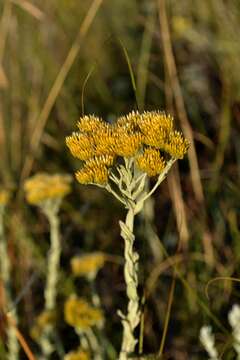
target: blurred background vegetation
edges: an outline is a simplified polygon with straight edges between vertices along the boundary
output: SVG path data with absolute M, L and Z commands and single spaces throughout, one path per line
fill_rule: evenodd
M 206 283 L 216 277 L 239 277 L 240 253 L 240 135 L 240 1 L 206 0 L 193 2 L 189 0 L 92 1 L 66 0 L 0 0 L 0 149 L 1 159 L 0 174 L 2 186 L 9 188 L 13 193 L 6 217 L 6 230 L 9 246 L 9 254 L 13 268 L 12 275 L 15 299 L 25 289 L 18 303 L 19 327 L 32 349 L 37 351 L 37 347 L 30 335 L 30 330 L 42 306 L 45 263 L 49 237 L 47 221 L 39 211 L 25 203 L 22 184 L 27 177 L 39 171 L 51 173 L 72 173 L 80 165 L 66 152 L 65 139 L 75 128 L 77 119 L 84 113 L 102 116 L 109 122 L 133 109 L 146 110 L 160 109 L 173 113 L 177 125 L 191 142 L 191 148 L 187 157 L 171 172 L 171 176 L 163 184 L 136 223 L 137 244 L 141 255 L 141 287 L 146 296 L 145 306 L 144 353 L 157 353 L 160 346 L 164 327 L 168 329 L 163 353 L 166 359 L 199 359 L 206 358 L 198 339 L 200 327 L 204 324 L 211 324 L 216 334 L 218 346 L 224 350 L 228 339 L 223 333 L 220 324 L 228 330 L 227 313 L 233 303 L 239 303 L 239 285 L 228 280 L 215 282 L 209 288 L 209 299 L 205 294 Z M 113 256 L 98 274 L 97 286 L 106 318 L 106 333 L 117 350 L 121 344 L 121 325 L 115 309 L 124 307 L 126 298 L 122 270 L 123 245 L 120 238 L 118 220 L 125 216 L 125 210 L 103 190 L 90 186 L 82 186 L 73 181 L 73 192 L 65 199 L 61 213 L 61 227 L 63 252 L 61 262 L 61 280 L 58 307 L 59 318 L 58 327 L 66 352 L 74 347 L 77 341 L 62 318 L 63 303 L 72 292 L 88 297 L 89 286 L 83 281 L 76 281 L 71 275 L 70 260 L 73 255 L 94 251 L 102 251 Z M 168 303 L 172 303 L 168 327 L 164 322 Z M 176 277 L 175 293 L 171 302 L 170 289 Z M 35 277 L 30 286 L 26 286 L 33 272 Z M 4 326 L 1 336 L 2 350 L 5 337 Z M 235 358 L 227 348 L 226 359 Z M 135 75 L 136 91 L 131 77 Z

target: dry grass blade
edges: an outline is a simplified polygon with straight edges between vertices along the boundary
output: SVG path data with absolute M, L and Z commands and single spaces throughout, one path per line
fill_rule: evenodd
M 0 65 L 0 89 L 6 89 L 8 86 L 8 80 L 5 73 L 3 68 L 1 64 Z
M 212 266 L 214 262 L 214 253 L 211 235 L 207 228 L 206 219 L 206 210 L 204 206 L 205 201 L 200 175 L 200 173 L 196 151 L 194 144 L 194 139 L 192 129 L 187 116 L 180 84 L 178 77 L 177 69 L 172 47 L 169 26 L 167 17 L 165 0 L 158 0 L 160 28 L 165 59 L 165 65 L 169 81 L 171 85 L 172 93 L 175 103 L 177 111 L 184 134 L 189 140 L 191 144 L 188 154 L 189 158 L 190 171 L 192 184 L 196 199 L 201 204 L 202 208 L 204 228 L 203 233 L 203 245 L 206 259 Z
M 82 43 L 94 19 L 97 12 L 103 1 L 104 0 L 94 0 L 91 5 L 80 27 L 77 35 L 59 72 L 51 89 L 37 120 L 35 128 L 31 138 L 29 155 L 26 157 L 22 171 L 21 176 L 21 182 L 30 174 L 36 152 L 40 143 L 44 129 L 48 119 L 49 115 L 62 88 L 64 82 L 75 60 L 80 48 Z
M 147 285 L 146 290 L 146 300 L 154 289 L 157 280 L 161 273 L 170 267 L 173 267 L 175 273 L 179 279 L 186 290 L 195 298 L 197 302 L 200 307 L 208 317 L 214 321 L 214 322 L 224 334 L 229 334 L 228 330 L 223 326 L 221 322 L 201 299 L 194 288 L 192 288 L 188 281 L 184 277 L 181 272 L 178 268 L 177 264 L 185 259 L 189 260 L 189 256 L 184 258 L 181 253 L 174 256 L 170 257 L 167 251 L 162 244 L 162 248 L 164 255 L 168 258 L 164 262 L 160 263 L 153 271 L 150 275 L 146 282 Z M 191 254 L 191 258 L 195 259 L 198 261 L 203 261 L 207 264 L 206 260 L 202 255 L 197 253 L 195 254 Z
M 149 63 L 151 52 L 152 42 L 153 38 L 153 34 L 155 23 L 155 14 L 150 14 L 147 19 L 145 26 L 142 42 L 137 71 L 137 89 L 139 104 L 139 108 L 141 111 L 144 110 L 147 85 L 149 73 Z
M 220 277 L 216 277 L 208 281 L 208 282 L 205 288 L 205 294 L 208 300 L 209 300 L 209 290 L 210 284 L 211 286 L 213 282 L 220 281 L 222 280 L 225 281 L 240 282 L 240 279 L 239 278 L 223 276 L 218 276 Z
M 1 20 L 0 27 L 0 63 L 2 63 L 4 53 L 6 42 L 9 26 L 10 22 L 12 6 L 10 0 L 6 0 L 4 6 Z
M 225 155 L 226 150 L 229 144 L 231 132 L 231 123 L 232 119 L 231 112 L 231 101 L 232 97 L 230 85 L 227 79 L 227 73 L 223 75 L 223 81 L 222 98 L 220 118 L 219 133 L 218 137 L 219 139 L 218 145 L 216 151 L 216 156 L 213 168 L 213 177 L 211 183 L 211 189 L 214 194 L 219 186 L 219 177 L 221 169 L 224 163 Z
M 176 272 L 174 271 L 173 279 L 172 279 L 170 291 L 168 301 L 165 319 L 162 337 L 160 347 L 158 354 L 161 357 L 163 353 L 165 341 L 166 341 L 167 331 L 169 323 L 171 312 L 173 302 L 174 294 L 176 283 Z
M 44 16 L 45 16 L 44 14 L 39 8 L 28 1 L 26 0 L 10 0 L 17 5 L 19 5 L 21 8 L 27 12 L 32 16 L 39 20 L 43 20 Z
M 156 266 L 154 268 L 146 281 L 146 298 L 148 298 L 153 292 L 157 284 L 157 281 L 160 275 L 164 272 L 170 268 L 175 266 L 179 263 L 183 262 L 184 261 L 189 261 L 189 256 L 191 260 L 204 262 L 205 261 L 203 256 L 199 253 L 194 253 L 192 254 L 188 254 L 187 258 L 184 254 L 178 254 L 171 256 L 170 256 L 165 260 L 160 263 Z
M 6 0 L 4 4 L 3 11 L 0 24 L 0 69 L 2 69 L 2 63 L 4 54 L 9 27 L 11 17 L 12 7 L 10 0 Z M 6 136 L 5 132 L 3 115 L 2 106 L 2 100 L 0 97 L 0 151 L 2 155 L 2 161 L 4 169 L 6 167 L 4 166 L 7 162 L 5 148 L 6 150 Z M 1 76 L 5 76 L 4 72 Z M 2 78 L 3 82 L 4 78 Z
M 166 11 L 165 0 L 158 0 L 159 13 L 160 27 L 162 39 L 163 48 L 165 57 L 166 65 L 168 71 L 170 83 L 173 91 L 175 101 L 178 114 L 185 137 L 188 138 L 191 144 L 188 154 L 189 154 L 189 158 L 190 168 L 192 183 L 195 195 L 197 199 L 202 204 L 204 200 L 203 188 L 201 183 L 200 174 L 196 152 L 194 144 L 194 140 L 192 130 L 190 124 L 188 120 L 183 98 L 179 81 L 178 77 L 177 70 L 171 42 L 170 33 Z
M 179 175 L 178 167 L 175 165 L 168 177 L 168 183 L 170 191 L 169 192 L 174 206 L 174 210 L 176 218 L 178 230 L 180 241 L 180 248 L 186 248 L 189 240 L 189 230 L 188 230 L 186 214 L 184 201 L 183 200 L 182 192 Z

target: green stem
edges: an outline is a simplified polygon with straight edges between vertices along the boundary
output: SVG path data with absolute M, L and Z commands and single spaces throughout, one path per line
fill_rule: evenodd
M 139 298 L 137 290 L 138 286 L 138 262 L 139 256 L 137 252 L 133 248 L 135 237 L 133 233 L 134 221 L 134 214 L 135 212 L 133 207 L 130 207 L 127 214 L 125 222 L 126 223 L 120 222 L 121 230 L 121 235 L 125 242 L 125 246 L 124 255 L 125 259 L 124 272 L 124 276 L 126 284 L 126 289 L 128 301 L 127 315 L 122 314 L 119 310 L 118 314 L 121 316 L 123 328 L 123 334 L 121 350 L 119 358 L 121 360 L 127 359 L 130 354 L 134 352 L 137 341 L 134 335 L 134 331 L 139 324 L 141 315 L 140 310 Z
M 3 221 L 4 213 L 4 207 L 0 205 L 0 276 L 3 282 L 4 289 L 5 293 L 6 306 L 11 310 L 11 317 L 13 320 L 14 324 L 17 324 L 17 316 L 15 308 L 13 303 L 10 286 L 11 279 L 10 274 L 10 264 L 8 255 L 6 239 L 4 233 Z M 14 326 L 9 323 L 7 331 L 7 339 L 8 349 L 7 360 L 19 360 L 19 346 Z

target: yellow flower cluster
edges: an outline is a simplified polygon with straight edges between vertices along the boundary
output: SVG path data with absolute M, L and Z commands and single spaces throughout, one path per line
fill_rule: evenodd
M 94 183 L 103 184 L 107 182 L 108 176 L 108 172 L 107 167 L 111 166 L 113 164 L 114 158 L 112 155 L 105 154 L 107 155 L 101 155 L 97 157 L 96 156 L 86 161 L 84 166 L 78 171 L 76 173 L 76 177 L 79 182 L 84 184 L 85 183 Z
M 165 151 L 170 154 L 170 156 L 178 159 L 182 159 L 184 155 L 187 151 L 189 147 L 189 143 L 183 136 L 180 132 L 176 131 L 175 131 L 171 133 L 167 142 L 165 143 L 164 148 Z
M 104 317 L 101 309 L 93 307 L 87 302 L 83 299 L 75 296 L 71 296 L 66 300 L 64 307 L 64 311 L 65 321 L 70 325 L 80 330 L 86 330 L 94 326 L 100 325 L 104 322 Z
M 35 339 L 37 340 L 41 336 L 45 329 L 49 326 L 54 326 L 56 322 L 56 315 L 55 311 L 46 310 L 39 314 L 37 318 L 36 317 L 35 325 L 32 327 L 31 332 L 31 336 Z
M 115 144 L 115 153 L 117 156 L 128 157 L 133 157 L 138 151 L 141 146 L 142 142 L 142 136 L 140 132 L 133 133 L 125 131 L 127 130 L 125 129 L 120 127 L 116 127 L 115 132 L 116 139 Z
M 118 157 L 133 157 L 140 169 L 145 172 L 150 176 L 154 176 L 160 173 L 163 169 L 164 161 L 163 156 L 167 158 L 172 157 L 180 160 L 186 153 L 189 147 L 189 143 L 180 132 L 174 130 L 173 125 L 173 118 L 163 112 L 155 111 L 150 112 L 132 112 L 125 116 L 120 117 L 113 125 L 109 124 L 94 116 L 85 116 L 80 119 L 78 123 L 79 132 L 75 132 L 70 136 L 66 138 L 66 143 L 73 156 L 85 162 L 83 166 L 76 174 L 77 179 L 81 184 L 94 183 L 105 185 L 108 180 L 109 170 L 114 164 Z
M 64 356 L 64 360 L 89 360 L 91 359 L 90 356 L 89 352 L 86 351 L 81 349 L 80 347 L 78 350 L 69 352 L 69 353 Z
M 68 194 L 71 190 L 70 183 L 72 178 L 68 175 L 58 175 L 60 174 L 53 175 L 49 175 L 46 173 L 39 173 L 26 180 L 24 185 L 24 189 L 26 193 L 26 197 L 27 201 L 31 204 L 38 204 L 48 199 L 61 198 Z
M 136 162 L 139 169 L 148 174 L 149 177 L 154 176 L 162 172 L 165 167 L 166 164 L 164 159 L 160 154 L 159 150 L 154 148 L 148 148 L 144 149 L 143 153 L 137 156 Z
M 2 190 L 0 190 L 0 206 L 6 206 L 10 198 L 10 192 L 4 189 Z
M 80 256 L 76 256 L 71 259 L 71 267 L 72 271 L 75 276 L 85 276 L 91 279 L 95 278 L 96 275 L 100 268 L 102 268 L 104 264 L 105 260 L 105 256 L 103 253 L 99 252 L 92 252 L 94 253 L 87 254 Z

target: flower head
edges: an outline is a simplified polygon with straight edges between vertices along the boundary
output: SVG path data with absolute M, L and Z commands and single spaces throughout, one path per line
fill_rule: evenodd
M 98 130 L 98 129 L 103 128 L 103 129 L 105 128 L 107 124 L 101 119 L 92 115 L 88 116 L 84 116 L 81 118 L 79 120 L 77 124 L 78 127 L 81 132 L 84 132 L 91 133 Z
M 143 153 L 138 156 L 136 161 L 139 169 L 148 174 L 148 176 L 156 176 L 156 175 L 161 173 L 165 167 L 166 164 L 164 158 L 163 158 L 158 150 L 154 148 L 149 147 L 144 149 Z
M 64 308 L 65 321 L 70 325 L 78 329 L 83 331 L 88 329 L 94 326 L 100 325 L 104 322 L 104 317 L 101 309 L 93 307 L 87 302 L 84 299 L 75 297 L 76 296 L 70 296 L 65 303 Z
M 131 131 L 134 132 L 139 130 L 139 122 L 141 121 L 141 117 L 142 115 L 137 111 L 133 111 L 128 114 L 124 116 L 119 117 L 116 122 L 117 127 L 121 127 L 127 131 Z
M 72 135 L 66 138 L 66 143 L 71 152 L 73 156 L 79 159 L 84 161 L 87 160 L 92 157 L 95 153 L 94 149 L 94 145 L 92 137 L 88 135 L 87 134 L 74 132 Z
M 132 111 L 128 115 L 118 118 L 115 124 L 109 124 L 94 116 L 85 116 L 79 119 L 78 126 L 79 132 L 75 132 L 70 136 L 66 138 L 66 143 L 70 150 L 72 155 L 84 161 L 82 168 L 76 172 L 76 177 L 79 182 L 83 184 L 93 183 L 102 185 L 106 185 L 109 180 L 110 171 L 113 166 L 118 164 L 118 157 L 129 158 L 133 158 L 139 169 L 151 176 L 159 174 L 163 170 L 165 162 L 170 158 L 177 159 L 182 159 L 189 147 L 189 143 L 180 132 L 174 130 L 173 123 L 173 117 L 162 112 L 158 111 L 148 111 L 141 113 Z
M 85 165 L 80 170 L 76 172 L 76 177 L 79 182 L 83 184 L 92 183 L 97 183 L 103 185 L 107 183 L 108 175 L 108 168 L 112 165 L 114 161 L 114 157 L 110 155 L 102 155 L 100 156 L 94 157 L 85 162 Z
M 115 131 L 116 131 L 115 137 L 116 139 L 114 149 L 117 156 L 127 157 L 131 157 L 135 155 L 138 151 L 139 149 L 142 144 L 142 134 L 139 132 L 125 131 L 127 130 L 122 127 L 118 127 Z
M 68 194 L 71 190 L 70 183 L 72 178 L 68 175 L 58 175 L 60 174 L 53 175 L 49 175 L 45 173 L 39 173 L 30 178 L 25 181 L 24 188 L 26 195 L 27 201 L 31 204 L 37 205 L 48 199 L 57 199 L 62 198 Z
M 168 141 L 164 144 L 163 148 L 165 152 L 166 152 L 172 157 L 178 159 L 182 159 L 187 152 L 188 149 L 190 144 L 188 140 L 184 138 L 182 134 L 181 133 L 177 131 L 174 131 L 170 133 Z
M 103 253 L 99 252 L 92 252 L 94 253 L 87 254 L 80 256 L 76 256 L 71 259 L 71 267 L 72 271 L 75 276 L 85 276 L 91 279 L 95 277 L 100 268 L 104 265 L 105 261 L 105 256 Z

